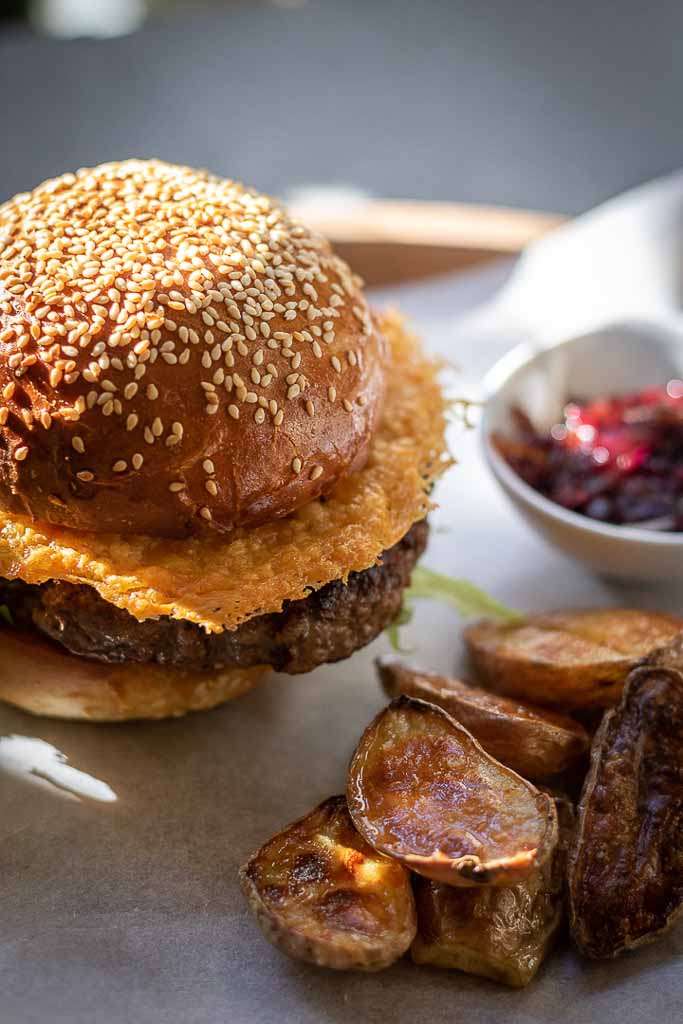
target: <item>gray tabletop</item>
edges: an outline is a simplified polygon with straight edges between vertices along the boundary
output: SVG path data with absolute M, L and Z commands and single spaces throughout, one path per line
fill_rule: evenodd
M 193 4 L 127 38 L 60 42 L 37 37 L 22 28 L 6 28 L 0 38 L 1 137 L 0 196 L 5 197 L 64 170 L 126 155 L 151 155 L 210 167 L 281 195 L 301 183 L 349 184 L 379 195 L 481 201 L 573 212 L 590 207 L 612 193 L 683 164 L 683 136 L 680 131 L 683 62 L 679 59 L 683 12 L 680 0 L 619 0 L 575 0 L 570 4 L 527 0 L 313 0 L 288 7 L 275 3 Z

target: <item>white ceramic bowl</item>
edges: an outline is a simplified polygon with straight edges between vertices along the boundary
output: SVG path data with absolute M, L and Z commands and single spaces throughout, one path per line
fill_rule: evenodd
M 590 333 L 545 348 L 523 343 L 502 358 L 488 374 L 484 383 L 486 400 L 482 423 L 482 437 L 486 459 L 501 487 L 533 528 L 554 546 L 601 574 L 640 582 L 664 582 L 683 581 L 683 534 L 658 532 L 640 528 L 603 524 L 557 505 L 526 484 L 499 454 L 490 439 L 493 431 L 515 435 L 509 412 L 515 404 L 524 410 L 538 428 L 548 428 L 559 419 L 566 400 L 573 395 L 588 399 L 604 395 L 626 393 L 650 386 L 663 386 L 670 379 L 683 379 L 683 332 L 674 318 L 669 322 L 630 321 L 601 328 Z

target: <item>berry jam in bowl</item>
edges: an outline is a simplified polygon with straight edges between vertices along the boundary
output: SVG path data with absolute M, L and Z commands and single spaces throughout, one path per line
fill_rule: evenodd
M 631 321 L 607 327 L 545 348 L 526 343 L 510 352 L 490 372 L 485 380 L 486 403 L 482 423 L 485 455 L 496 479 L 530 524 L 560 550 L 600 573 L 621 578 L 651 582 L 683 581 L 683 331 L 678 325 Z

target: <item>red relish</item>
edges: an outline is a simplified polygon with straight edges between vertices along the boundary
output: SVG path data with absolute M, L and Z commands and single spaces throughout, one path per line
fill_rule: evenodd
M 605 397 L 586 403 L 574 399 L 565 405 L 563 422 L 555 424 L 547 434 L 537 432 L 527 415 L 519 407 L 511 410 L 517 430 L 514 438 L 493 434 L 493 442 L 511 467 L 532 487 L 561 506 L 600 521 L 666 531 L 683 531 L 683 381 L 672 380 L 663 388 L 650 388 L 630 395 Z

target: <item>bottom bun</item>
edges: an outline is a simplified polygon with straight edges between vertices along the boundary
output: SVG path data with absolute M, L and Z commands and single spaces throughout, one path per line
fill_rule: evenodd
M 34 714 L 58 718 L 110 722 L 138 719 L 157 719 L 182 716 L 190 711 L 206 710 L 245 694 L 270 669 L 266 666 L 247 668 L 229 668 L 207 672 L 146 664 L 105 664 L 73 656 L 32 634 L 4 627 L 0 632 L 0 699 Z

